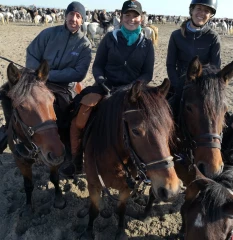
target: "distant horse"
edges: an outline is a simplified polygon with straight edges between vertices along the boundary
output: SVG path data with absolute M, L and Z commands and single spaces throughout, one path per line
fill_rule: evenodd
M 51 26 L 55 25 L 54 24 L 55 18 L 55 14 L 54 13 L 50 15 L 46 14 L 43 14 L 41 19 L 41 23 L 47 25 L 49 23 L 51 23 Z
M 102 38 L 104 34 L 104 29 L 99 23 L 93 22 L 91 23 L 89 23 L 87 27 L 87 33 L 90 38 L 93 45 L 95 46 L 95 37 L 96 35 L 100 35 L 100 38 Z M 113 31 L 113 26 L 111 25 L 109 25 L 107 29 L 107 32 Z
M 23 176 L 26 195 L 26 206 L 22 213 L 25 214 L 31 214 L 32 208 L 32 202 L 31 200 L 33 188 L 32 177 L 32 164 L 36 161 L 40 161 L 50 168 L 50 179 L 55 187 L 55 192 L 54 207 L 61 209 L 65 207 L 65 201 L 63 198 L 59 185 L 59 180 L 58 169 L 60 165 L 64 160 L 65 152 L 64 146 L 61 142 L 56 123 L 56 117 L 53 106 L 54 96 L 45 85 L 48 76 L 49 70 L 47 62 L 44 60 L 36 71 L 27 69 L 20 70 L 11 63 L 7 69 L 9 89 L 8 95 L 12 102 L 13 110 L 8 130 L 8 142 L 15 159 L 16 163 L 20 170 Z
M 217 23 L 216 28 L 218 28 L 219 29 L 221 34 L 226 35 L 228 34 L 228 28 L 227 23 L 223 20 L 221 20 L 221 21 Z
M 144 33 L 146 38 L 149 39 L 151 39 L 154 46 L 157 47 L 158 47 L 158 27 L 151 25 L 146 26 L 148 27 L 143 28 Z M 151 21 L 150 19 L 149 21 Z
M 120 88 L 100 102 L 96 110 L 93 123 L 89 132 L 89 136 L 86 140 L 84 155 L 85 170 L 88 183 L 88 187 L 91 203 L 89 210 L 89 221 L 87 230 L 83 233 L 85 237 L 90 237 L 92 234 L 93 223 L 99 212 L 99 205 L 101 190 L 111 187 L 115 189 L 119 190 L 119 199 L 117 212 L 119 216 L 119 224 L 116 239 L 126 239 L 124 228 L 124 217 L 126 209 L 126 202 L 133 187 L 128 180 L 136 177 L 137 174 L 143 180 L 150 178 L 153 192 L 157 198 L 163 201 L 167 201 L 179 193 L 180 186 L 180 182 L 175 172 L 172 159 L 169 148 L 169 140 L 171 139 L 173 131 L 173 123 L 168 104 L 165 98 L 170 85 L 169 80 L 165 79 L 163 83 L 157 87 L 150 87 L 138 82 L 134 84 Z M 106 132 L 106 126 L 108 126 L 108 130 Z
M 212 240 L 229 240 L 233 238 L 233 197 L 232 192 L 233 172 L 231 168 L 223 172 L 216 180 L 216 182 L 203 176 L 194 165 L 194 169 L 190 169 L 191 172 L 196 172 L 193 180 L 187 188 L 185 197 L 185 201 L 181 208 L 182 222 L 182 227 L 181 232 L 184 232 L 184 240 L 194 240 L 198 239 L 205 240 L 211 239 Z
M 0 21 L 2 24 L 3 26 L 5 23 L 4 16 L 0 11 Z
M 120 29 L 120 17 L 118 16 L 113 16 L 113 18 L 112 18 L 114 30 L 116 29 Z

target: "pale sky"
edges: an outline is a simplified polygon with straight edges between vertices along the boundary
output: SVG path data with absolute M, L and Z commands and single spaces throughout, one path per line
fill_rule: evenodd
M 143 11 L 145 11 L 149 14 L 173 15 L 177 15 L 188 16 L 188 10 L 191 0 L 139 0 L 142 5 Z M 43 7 L 66 8 L 67 6 L 73 0 L 9 0 L 0 0 L 0 5 L 9 5 L 14 6 L 24 5 L 26 6 L 34 4 L 39 7 Z M 104 0 L 82 0 L 80 1 L 88 10 L 101 9 L 105 9 L 108 11 L 113 11 L 116 9 L 121 9 L 122 5 L 124 1 Z M 233 0 L 218 0 L 218 7 L 216 17 L 223 18 L 221 17 L 233 18 Z

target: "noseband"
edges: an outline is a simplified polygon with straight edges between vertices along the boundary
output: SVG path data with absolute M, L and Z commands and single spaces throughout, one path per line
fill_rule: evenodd
M 217 148 L 221 150 L 222 137 L 222 133 L 221 135 L 214 133 L 205 133 L 200 135 L 196 137 L 192 137 L 188 129 L 184 119 L 183 112 L 185 102 L 184 97 L 184 91 L 190 88 L 195 85 L 192 83 L 191 83 L 184 86 L 183 89 L 182 97 L 180 103 L 179 123 L 180 123 L 182 133 L 184 140 L 185 143 L 186 141 L 186 147 L 187 147 L 193 150 L 199 147 L 213 148 Z M 220 140 L 219 141 L 219 143 L 213 141 L 216 139 Z M 206 141 L 199 141 L 203 139 L 206 139 Z
M 15 149 L 16 154 L 26 159 L 37 159 L 38 155 L 41 151 L 39 147 L 33 142 L 32 138 L 34 134 L 45 130 L 53 128 L 57 128 L 56 122 L 52 120 L 49 120 L 36 125 L 31 127 L 25 124 L 21 119 L 17 110 L 18 109 L 13 109 L 13 113 L 14 125 L 19 124 L 21 128 L 23 133 L 27 140 L 27 144 L 25 146 L 25 144 L 18 136 L 14 127 L 13 130 L 13 138 Z M 22 150 L 23 147 L 23 152 Z

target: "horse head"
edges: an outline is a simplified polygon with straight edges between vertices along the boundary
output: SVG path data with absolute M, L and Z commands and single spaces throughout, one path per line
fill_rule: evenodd
M 180 183 L 173 166 L 174 166 L 170 152 L 169 143 L 172 137 L 174 129 L 173 121 L 171 116 L 169 107 L 165 97 L 168 91 L 170 84 L 169 80 L 165 79 L 161 85 L 157 87 L 150 87 L 146 86 L 140 82 L 135 83 L 129 92 L 125 103 L 123 119 L 123 130 L 126 144 L 130 157 L 142 173 L 151 180 L 152 186 L 152 191 L 157 199 L 164 201 L 168 200 L 174 196 L 179 192 Z
M 233 62 L 224 67 L 221 71 L 210 65 L 206 66 L 202 65 L 196 56 L 190 63 L 188 68 L 187 75 L 180 106 L 179 126 L 183 136 L 183 140 L 188 148 L 193 150 L 194 162 L 205 176 L 212 178 L 222 172 L 223 164 L 221 153 L 222 132 L 224 123 L 224 117 L 227 110 L 227 105 L 225 89 L 228 81 L 233 75 Z
M 229 185 L 232 187 L 232 180 L 233 178 L 232 169 L 229 169 L 220 174 L 216 179 L 216 182 L 211 179 L 207 178 L 200 173 L 198 169 L 194 166 L 191 171 L 195 172 L 193 180 L 186 190 L 185 201 L 181 208 L 182 224 L 182 230 L 185 234 L 185 239 L 193 240 L 198 238 L 199 239 L 231 239 L 233 235 L 232 231 L 233 229 L 233 198 L 232 191 L 225 187 Z
M 36 159 L 38 158 L 43 161 L 46 165 L 53 166 L 63 163 L 65 150 L 58 134 L 58 131 L 56 123 L 56 117 L 53 106 L 54 98 L 53 94 L 48 89 L 45 85 L 48 77 L 49 69 L 47 61 L 43 61 L 40 65 L 37 70 L 24 69 L 20 70 L 11 63 L 9 65 L 7 69 L 8 81 L 10 89 L 8 95 L 12 102 L 13 108 L 13 112 L 9 129 L 10 140 L 9 144 L 12 151 L 18 153 L 21 157 L 31 159 Z

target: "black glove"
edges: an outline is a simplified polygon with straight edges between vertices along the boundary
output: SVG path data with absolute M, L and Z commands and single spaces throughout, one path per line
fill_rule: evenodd
M 107 79 L 102 76 L 99 76 L 96 80 L 96 82 L 99 84 L 97 85 L 101 85 L 106 82 Z

